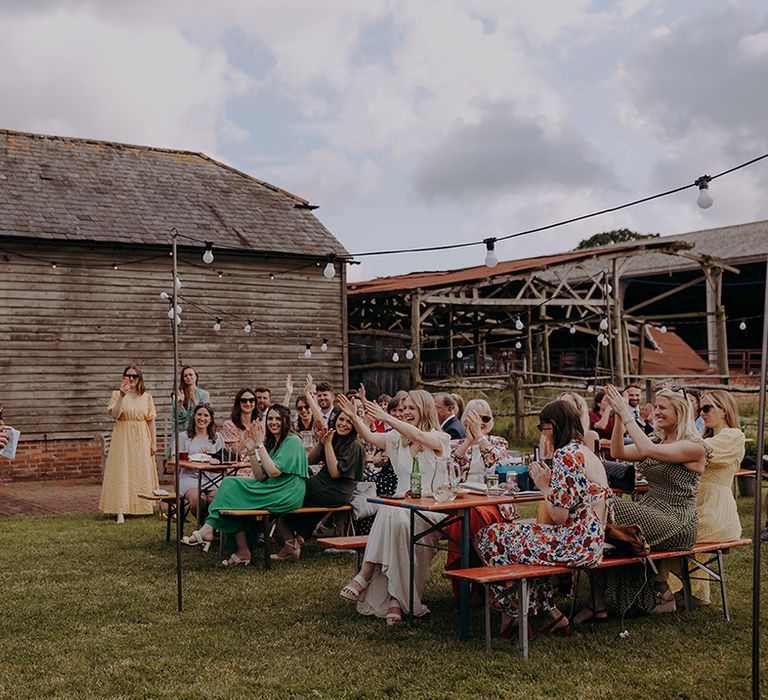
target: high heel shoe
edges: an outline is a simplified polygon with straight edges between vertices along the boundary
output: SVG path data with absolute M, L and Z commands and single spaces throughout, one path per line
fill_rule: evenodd
M 402 622 L 402 609 L 399 603 L 392 598 L 385 617 L 385 621 L 388 626 L 391 626 Z
M 239 557 L 235 552 L 227 559 L 222 561 L 222 567 L 232 567 L 240 565 L 247 566 L 251 563 L 251 559 L 243 559 Z
M 285 540 L 283 547 L 278 553 L 269 555 L 271 559 L 277 561 L 282 561 L 291 558 L 298 560 L 300 558 L 301 548 L 297 538 Z
M 194 530 L 190 536 L 184 536 L 182 539 L 182 543 L 189 546 L 195 546 L 202 545 L 203 551 L 206 552 L 209 550 L 212 540 L 206 540 L 203 538 L 200 530 Z M 194 541 L 191 539 L 194 537 Z

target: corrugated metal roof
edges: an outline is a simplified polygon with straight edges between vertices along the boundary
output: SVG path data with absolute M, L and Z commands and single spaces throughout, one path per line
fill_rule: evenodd
M 502 262 L 492 269 L 484 265 L 454 270 L 429 272 L 418 272 L 395 276 L 383 277 L 368 281 L 350 283 L 347 290 L 350 295 L 365 294 L 421 288 L 423 289 L 469 283 L 510 274 L 517 274 L 538 269 L 545 269 L 553 265 L 577 261 L 586 261 L 607 254 L 615 255 L 625 250 L 636 249 L 636 245 L 621 245 L 602 248 L 594 248 Z M 670 242 L 666 239 L 653 239 L 640 242 L 640 248 L 649 249 L 663 246 Z
M 168 245 L 170 227 L 176 227 L 179 233 L 213 242 L 215 246 L 223 249 L 286 253 L 319 257 L 329 253 L 347 254 L 344 248 L 307 208 L 306 200 L 212 159 L 202 153 L 0 130 L 0 232 L 7 235 L 39 239 L 155 245 Z M 192 245 L 180 240 L 180 245 Z
M 647 330 L 658 349 L 653 349 L 646 346 L 643 355 L 643 375 L 696 375 L 715 374 L 716 370 L 710 368 L 707 362 L 702 358 L 681 338 L 674 331 L 661 332 L 657 327 L 648 326 Z M 635 369 L 637 369 L 639 348 L 632 344 L 630 350 Z

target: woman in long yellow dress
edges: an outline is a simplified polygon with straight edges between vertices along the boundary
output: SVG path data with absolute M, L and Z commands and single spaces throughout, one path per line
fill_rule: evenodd
M 125 514 L 143 515 L 152 513 L 153 506 L 151 501 L 138 498 L 139 493 L 150 493 L 159 486 L 154 456 L 156 451 L 155 407 L 151 394 L 146 391 L 141 371 L 133 364 L 124 369 L 120 390 L 113 392 L 106 412 L 116 420 L 111 443 L 105 466 L 99 508 L 104 513 L 116 514 L 118 524 L 123 523 Z

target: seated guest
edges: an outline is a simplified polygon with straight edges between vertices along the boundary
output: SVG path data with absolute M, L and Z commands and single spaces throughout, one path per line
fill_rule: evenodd
M 179 445 L 179 452 L 191 455 L 201 453 L 212 455 L 221 451 L 225 444 L 221 433 L 217 432 L 214 417 L 214 411 L 209 403 L 201 403 L 195 407 L 190 417 L 187 429 L 178 435 Z M 179 492 L 188 499 L 193 514 L 197 515 L 199 505 L 198 498 L 198 470 L 179 468 Z M 218 476 L 216 472 L 204 471 L 202 475 L 202 487 Z M 203 495 L 204 498 L 211 499 L 213 491 Z
M 243 451 L 243 442 L 247 431 L 255 419 L 255 412 L 256 400 L 255 393 L 250 388 L 241 388 L 236 394 L 230 418 L 222 425 L 222 433 L 226 447 L 239 453 Z
M 387 625 L 401 622 L 403 611 L 408 612 L 410 584 L 409 568 L 410 515 L 405 509 L 394 507 L 383 507 L 376 514 L 363 558 L 364 563 L 359 572 L 341 591 L 342 596 L 357 603 L 357 609 L 360 614 L 386 618 Z M 343 396 L 339 397 L 340 410 L 351 418 L 359 434 L 365 440 L 387 451 L 398 478 L 397 496 L 403 497 L 408 491 L 413 460 L 417 459 L 420 466 L 422 493 L 430 492 L 437 457 L 448 457 L 450 436 L 439 430 L 434 400 L 425 390 L 414 390 L 409 393 L 404 405 L 404 420 L 399 420 L 383 411 L 377 403 L 366 402 L 366 410 L 374 419 L 384 421 L 394 429 L 388 433 L 373 433 L 355 412 L 351 403 Z M 419 541 L 426 546 L 416 547 L 414 562 L 414 615 L 420 617 L 429 612 L 421 600 L 440 535 L 435 531 Z M 419 516 L 414 525 L 416 535 L 446 517 L 445 513 L 424 513 L 426 520 Z
M 543 494 L 552 524 L 531 523 L 495 523 L 481 531 L 477 538 L 478 551 L 485 564 L 495 566 L 514 564 L 592 566 L 601 562 L 604 542 L 605 500 L 610 493 L 604 469 L 598 457 L 584 445 L 581 419 L 571 403 L 559 399 L 546 405 L 539 415 L 539 427 L 553 451 L 552 470 L 543 463 L 531 462 L 530 475 Z M 552 590 L 548 580 L 541 580 L 532 586 L 529 608 L 530 613 L 546 612 L 550 619 L 541 632 L 567 634 L 569 621 L 552 603 Z M 495 593 L 497 604 L 503 609 L 502 634 L 508 635 L 513 618 L 518 615 L 518 602 L 514 594 L 499 598 Z
M 605 394 L 616 418 L 611 441 L 611 453 L 619 459 L 638 462 L 650 488 L 642 502 L 616 499 L 613 506 L 615 521 L 620 524 L 639 524 L 652 550 L 689 550 L 696 542 L 697 530 L 696 497 L 702 474 L 709 460 L 710 451 L 695 429 L 689 403 L 684 388 L 678 387 L 661 389 L 655 396 L 655 431 L 648 437 L 634 420 L 627 403 L 613 385 L 606 385 Z M 606 595 L 611 598 L 619 613 L 623 614 L 634 604 L 644 612 L 667 612 L 675 609 L 674 595 L 666 583 L 649 581 L 643 565 L 639 564 L 594 573 L 591 577 L 595 607 L 587 606 L 575 616 L 574 623 L 580 624 L 591 619 L 607 618 Z M 625 428 L 634 444 L 624 445 Z
M 348 505 L 354 493 L 356 485 L 363 477 L 365 450 L 352 422 L 346 415 L 340 414 L 337 418 L 333 429 L 323 428 L 320 434 L 320 440 L 311 451 L 308 457 L 309 464 L 323 464 L 322 469 L 308 480 L 303 507 L 325 507 L 330 508 Z M 301 543 L 311 536 L 317 524 L 324 517 L 323 513 L 314 514 L 288 515 L 277 519 L 278 528 L 284 539 L 284 547 L 276 554 L 272 555 L 272 559 L 281 560 L 300 557 Z
M 596 432 L 601 439 L 610 439 L 613 432 L 614 418 L 610 404 L 606 397 L 604 391 L 596 391 L 594 399 L 593 409 L 589 414 L 590 428 Z M 613 455 L 615 459 L 617 455 Z
M 292 420 L 293 429 L 299 433 L 303 431 L 310 431 L 314 429 L 314 421 L 308 401 L 304 395 L 301 395 L 296 399 L 295 406 L 297 412 L 296 415 Z
M 220 515 L 221 510 L 250 510 L 261 509 L 279 513 L 286 513 L 300 508 L 303 502 L 308 478 L 308 468 L 307 457 L 299 437 L 291 433 L 289 409 L 276 403 L 268 408 L 266 414 L 266 430 L 259 420 L 252 422 L 243 441 L 251 462 L 254 478 L 248 479 L 233 477 L 224 478 L 209 508 L 209 514 L 204 525 L 190 536 L 182 538 L 183 543 L 191 546 L 202 545 L 205 552 L 209 548 L 215 530 L 234 535 L 235 542 L 234 551 L 223 564 L 227 566 L 246 565 L 252 560 L 245 530 L 246 525 L 242 518 Z
M 315 388 L 315 396 L 320 409 L 323 422 L 326 426 L 332 426 L 335 419 L 339 412 L 339 409 L 334 407 L 334 391 L 332 385 L 327 382 L 319 382 Z M 308 375 L 308 379 L 311 379 L 311 375 Z
M 451 439 L 455 440 L 462 439 L 466 436 L 466 430 L 456 415 L 457 404 L 454 398 L 451 394 L 444 392 L 440 392 L 434 395 L 434 402 L 438 419 L 440 423 L 440 429 L 450 435 Z
M 177 423 L 173 435 L 186 430 L 195 407 L 203 403 L 210 403 L 210 396 L 209 392 L 198 387 L 199 376 L 196 370 L 190 366 L 183 366 L 181 372 L 180 382 L 177 389 L 176 406 Z M 165 458 L 169 459 L 175 454 L 175 447 L 172 439 L 165 449 Z M 170 412 L 170 420 L 173 425 L 174 418 L 174 408 L 172 404 Z
M 590 415 L 588 406 L 586 400 L 576 392 L 568 391 L 562 393 L 557 399 L 567 401 L 572 404 L 577 411 L 580 417 L 585 447 L 600 456 L 600 438 L 597 432 L 590 428 Z M 550 458 L 552 455 L 548 450 L 551 443 L 547 438 L 543 432 L 540 437 L 540 451 L 542 458 Z
M 254 390 L 256 401 L 255 414 L 255 418 L 264 422 L 266 409 L 272 404 L 271 391 L 269 387 L 263 386 L 257 386 Z M 289 407 L 293 390 L 292 374 L 286 375 L 286 390 L 282 405 Z
M 745 453 L 745 435 L 739 428 L 738 406 L 729 392 L 714 390 L 701 396 L 701 413 L 706 427 L 703 435 L 704 443 L 712 452 L 710 460 L 702 476 L 696 499 L 696 507 L 698 519 L 697 542 L 714 542 L 740 539 L 742 530 L 736 503 L 731 487 Z M 710 590 L 709 579 L 691 576 L 691 590 L 694 606 L 708 605 L 710 601 Z M 682 587 L 678 580 L 671 585 L 675 591 Z
M 490 434 L 493 428 L 493 414 L 489 403 L 482 399 L 472 399 L 467 403 L 462 422 L 466 430 L 466 438 L 450 442 L 451 458 L 462 473 L 461 481 L 483 484 L 486 471 L 493 470 L 503 462 L 506 456 L 507 442 L 503 437 Z M 516 519 L 518 515 L 514 505 L 489 505 L 470 508 L 470 536 L 474 537 L 481 529 L 493 523 Z M 445 528 L 449 544 L 446 569 L 461 568 L 461 555 L 456 543 L 461 541 L 461 526 L 458 522 Z M 470 566 L 478 566 L 482 564 L 474 549 L 470 554 Z M 458 601 L 460 590 L 460 584 L 453 582 L 454 595 Z
M 653 420 L 653 408 L 650 404 L 646 404 L 642 409 L 640 406 L 642 394 L 641 388 L 635 384 L 628 384 L 623 393 L 629 407 L 631 415 L 645 433 L 648 434 L 652 433 L 654 429 Z

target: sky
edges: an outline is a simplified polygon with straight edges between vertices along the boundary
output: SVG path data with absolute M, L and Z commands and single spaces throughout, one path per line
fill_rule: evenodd
M 683 185 L 768 152 L 768 6 L 761 0 L 732 2 L 709 0 L 551 0 L 537 3 L 502 0 L 161 0 L 0 0 L 0 128 L 201 151 L 318 204 L 317 216 L 351 253 L 476 241 L 542 226 Z M 497 256 L 503 260 L 572 249 L 582 238 L 617 228 L 666 235 L 768 218 L 768 160 L 712 182 L 713 207 L 700 210 L 693 190 L 594 219 L 497 244 Z M 365 257 L 349 270 L 352 281 L 418 270 L 438 270 L 482 264 L 485 250 L 481 247 L 453 251 Z

